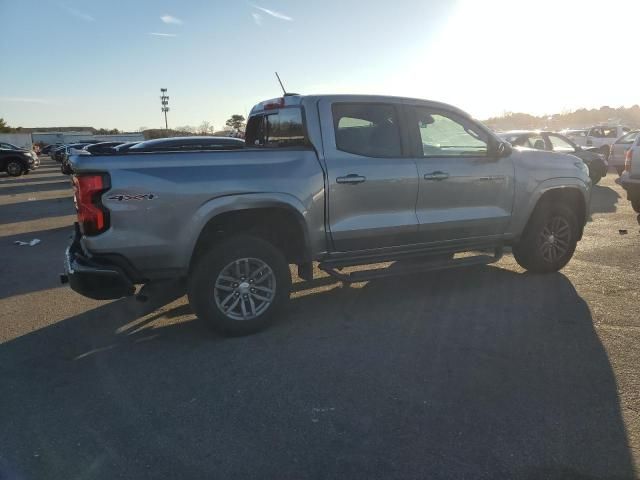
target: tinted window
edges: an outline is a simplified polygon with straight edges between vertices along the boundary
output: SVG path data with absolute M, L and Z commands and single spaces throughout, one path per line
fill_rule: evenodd
M 477 131 L 471 125 L 439 112 L 435 112 L 425 108 L 416 108 L 417 120 L 423 153 L 424 157 L 459 156 L 486 156 L 488 152 L 486 136 L 483 132 Z
M 396 109 L 393 105 L 364 103 L 360 104 L 350 103 L 338 103 L 333 105 L 333 117 L 336 145 L 338 150 L 365 156 L 376 157 L 398 157 L 402 155 L 402 149 Z
M 524 147 L 531 148 L 531 145 L 528 140 L 528 137 L 525 135 L 516 136 L 511 136 L 506 138 L 506 140 L 514 146 L 519 146 Z
M 575 150 L 574 146 L 568 141 L 561 137 L 556 135 L 548 135 L 549 139 L 552 145 L 554 151 L 561 152 L 565 152 L 565 153 L 569 152 L 573 153 Z
M 586 131 L 570 131 L 566 133 L 568 135 L 566 136 L 579 137 L 585 137 L 587 133 Z
M 272 113 L 261 114 L 250 118 L 246 130 L 246 145 L 256 147 L 286 147 L 307 146 L 308 144 L 305 134 L 302 118 L 302 111 L 298 108 L 284 108 Z
M 611 128 L 603 128 L 603 136 L 607 138 L 617 138 L 618 136 L 618 129 L 615 127 Z

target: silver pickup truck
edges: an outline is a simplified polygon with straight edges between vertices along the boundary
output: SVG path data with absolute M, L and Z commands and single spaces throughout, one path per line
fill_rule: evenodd
M 559 271 L 571 259 L 586 222 L 591 188 L 587 167 L 575 156 L 512 147 L 461 110 L 442 103 L 407 98 L 352 95 L 286 96 L 257 104 L 249 115 L 244 148 L 220 151 L 153 152 L 71 157 L 78 219 L 75 236 L 65 254 L 65 274 L 60 278 L 81 294 L 101 300 L 135 294 L 135 286 L 165 279 L 186 278 L 189 301 L 197 316 L 229 335 L 249 334 L 265 327 L 288 299 L 291 285 L 291 264 L 297 265 L 299 277 L 311 281 L 316 261 L 320 269 L 346 282 L 364 281 L 385 275 L 495 262 L 510 245 L 518 263 L 527 270 L 542 273 Z M 398 261 L 398 268 L 381 269 L 362 267 L 349 274 L 342 268 Z

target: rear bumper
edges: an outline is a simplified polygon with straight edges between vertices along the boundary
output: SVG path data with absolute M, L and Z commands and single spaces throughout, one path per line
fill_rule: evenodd
M 65 272 L 60 278 L 63 284 L 68 283 L 71 288 L 78 293 L 89 298 L 101 300 L 112 299 L 133 295 L 135 288 L 134 284 L 122 268 L 105 260 L 86 256 L 80 244 L 81 234 L 77 222 L 73 238 L 65 252 L 64 265 Z
M 634 178 L 630 176 L 628 172 L 624 172 L 620 178 L 614 180 L 626 190 L 628 194 L 640 194 L 640 178 Z

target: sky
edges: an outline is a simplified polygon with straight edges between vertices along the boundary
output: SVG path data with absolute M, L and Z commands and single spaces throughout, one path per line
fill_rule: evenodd
M 246 115 L 254 103 L 281 95 L 273 72 L 278 70 L 288 91 L 300 93 L 372 93 L 424 98 L 451 103 L 481 119 L 511 111 L 543 115 L 581 108 L 631 106 L 638 103 L 636 58 L 637 35 L 634 20 L 640 17 L 639 0 L 584 1 L 572 0 L 308 0 L 0 0 L 0 115 L 13 127 L 89 126 L 132 131 L 165 126 L 159 98 L 161 86 L 169 89 L 169 126 L 199 125 L 206 120 L 219 130 L 233 113 Z

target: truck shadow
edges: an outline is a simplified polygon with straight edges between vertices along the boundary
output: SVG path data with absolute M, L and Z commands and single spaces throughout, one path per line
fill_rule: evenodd
M 37 219 L 57 217 L 76 213 L 71 192 L 64 192 L 67 194 L 57 198 L 41 199 L 9 204 L 0 204 L 0 224 L 35 220 Z
M 609 187 L 599 185 L 595 185 L 592 189 L 591 205 L 590 212 L 591 214 L 596 213 L 612 213 L 616 211 L 616 205 L 620 197 L 619 193 Z
M 67 179 L 60 177 L 60 180 L 56 180 L 41 184 L 35 185 L 18 183 L 20 184 L 13 185 L 10 183 L 6 183 L 0 186 L 0 194 L 5 195 L 11 195 L 34 192 L 59 191 L 69 192 L 71 196 L 72 188 L 69 178 Z
M 154 478 L 167 471 L 180 471 L 181 477 L 216 476 L 223 478 L 633 478 L 634 472 L 611 365 L 594 328 L 589 308 L 563 274 L 544 276 L 520 274 L 492 266 L 464 270 L 399 277 L 346 287 L 325 278 L 296 290 L 289 309 L 272 328 L 250 337 L 227 339 L 217 336 L 191 314 L 178 285 L 150 291 L 148 304 L 123 298 L 0 345 L 0 366 L 4 387 L 0 409 L 5 420 L 0 450 L 11 453 L 4 468 L 32 477 L 68 478 L 71 471 L 106 478 L 124 470 L 130 478 Z
M 58 172 L 57 174 L 50 172 L 44 172 L 39 175 L 33 172 L 32 172 L 27 176 L 17 177 L 12 177 L 8 175 L 0 176 L 0 186 L 9 185 L 15 186 L 33 183 L 44 182 L 59 180 L 63 180 L 65 177 Z M 35 186 L 32 188 L 36 189 L 39 187 Z

